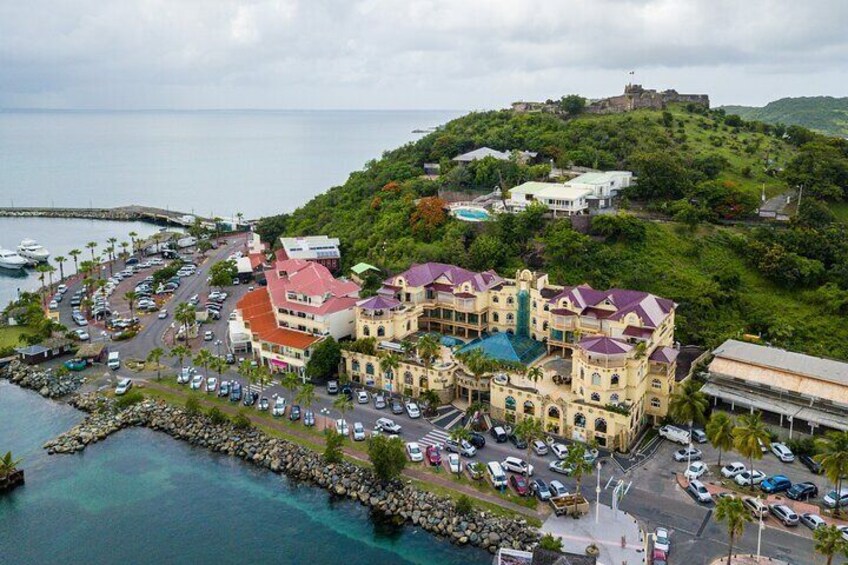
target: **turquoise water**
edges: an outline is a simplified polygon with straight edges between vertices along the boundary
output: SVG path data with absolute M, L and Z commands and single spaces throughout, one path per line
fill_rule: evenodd
M 527 365 L 542 356 L 545 351 L 545 346 L 541 343 L 530 338 L 506 333 L 495 333 L 473 340 L 459 349 L 457 353 L 464 353 L 476 349 L 480 349 L 488 356 L 495 359 L 512 362 L 518 362 Z
M 332 500 L 325 491 L 292 482 L 229 457 L 216 455 L 187 445 L 163 434 L 144 429 L 125 430 L 75 456 L 47 456 L 39 446 L 82 418 L 78 412 L 0 381 L 0 451 L 11 449 L 25 459 L 27 485 L 0 499 L 0 562 L 12 564 L 87 563 L 293 563 L 395 564 L 436 563 L 440 565 L 490 563 L 489 555 L 478 550 L 456 548 L 418 529 L 393 527 L 371 519 L 366 508 L 352 502 Z
M 460 208 L 453 210 L 453 215 L 457 218 L 466 221 L 472 221 L 476 222 L 483 221 L 488 221 L 490 218 L 490 214 L 486 211 L 481 209 L 465 208 Z

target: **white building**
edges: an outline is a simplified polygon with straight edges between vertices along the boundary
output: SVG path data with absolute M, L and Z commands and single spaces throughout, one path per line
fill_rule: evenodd
M 554 216 L 567 216 L 587 213 L 589 209 L 605 208 L 610 206 L 614 197 L 624 188 L 630 186 L 632 179 L 632 173 L 627 171 L 600 172 L 586 173 L 564 183 L 526 182 L 510 190 L 510 197 L 506 203 L 507 210 L 514 212 L 524 210 L 531 202 L 539 202 L 547 206 Z

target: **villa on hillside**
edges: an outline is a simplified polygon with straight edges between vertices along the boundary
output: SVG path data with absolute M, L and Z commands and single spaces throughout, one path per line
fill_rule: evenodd
M 425 263 L 386 279 L 377 295 L 355 303 L 355 338 L 373 338 L 377 344 L 373 351 L 343 349 L 344 370 L 354 382 L 415 398 L 428 389 L 436 391 L 443 401 L 462 405 L 478 399 L 489 404 L 492 417 L 510 422 L 529 417 L 541 419 L 549 432 L 612 448 L 627 449 L 644 424 L 656 424 L 668 413 L 668 402 L 674 386 L 677 350 L 673 348 L 675 303 L 640 291 L 613 289 L 602 291 L 587 286 L 565 287 L 550 284 L 547 275 L 521 269 L 513 279 L 503 278 L 493 271 L 475 272 L 442 263 Z M 461 362 L 462 353 L 476 349 L 509 367 L 486 375 L 473 375 Z M 428 332 L 437 335 L 441 344 L 439 355 L 428 365 L 415 353 L 415 342 Z M 524 368 L 540 367 L 543 377 L 534 383 Z M 396 369 L 383 362 L 389 354 L 399 361 Z
M 354 309 L 359 298 L 360 287 L 354 282 L 334 278 L 325 265 L 300 259 L 276 260 L 273 268 L 265 271 L 267 286 L 249 292 L 240 299 L 236 307 L 236 319 L 230 321 L 229 335 L 240 336 L 240 343 L 249 342 L 256 357 L 274 371 L 295 372 L 302 376 L 313 349 L 319 342 L 329 336 L 338 340 L 350 337 L 354 332 Z
M 614 198 L 625 188 L 630 186 L 632 181 L 632 173 L 628 171 L 587 172 L 564 183 L 527 182 L 511 189 L 509 198 L 505 204 L 506 210 L 512 212 L 522 211 L 534 201 L 546 205 L 554 217 L 584 214 L 590 210 L 607 208 L 611 206 Z
M 455 157 L 452 160 L 458 163 L 468 163 L 488 157 L 503 161 L 507 161 L 511 159 L 513 155 L 517 158 L 519 162 L 525 163 L 531 161 L 537 157 L 538 153 L 529 151 L 523 151 L 515 150 L 511 152 L 500 151 L 487 147 L 482 147 Z

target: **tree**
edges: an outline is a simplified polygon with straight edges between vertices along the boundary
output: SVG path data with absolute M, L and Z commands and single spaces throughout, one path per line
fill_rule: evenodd
M 729 545 L 727 565 L 731 565 L 734 542 L 743 534 L 747 522 L 751 521 L 751 515 L 745 507 L 740 498 L 723 498 L 718 499 L 715 509 L 715 518 L 717 522 L 726 523 L 729 540 Z
M 240 375 L 245 379 L 247 383 L 247 387 L 248 391 L 254 380 L 256 372 L 254 367 L 250 360 L 245 359 L 240 362 L 237 370 Z
M 827 559 L 826 564 L 831 565 L 834 557 L 837 553 L 844 552 L 848 552 L 848 543 L 844 540 L 842 532 L 836 525 L 830 524 L 815 529 L 813 535 L 815 542 L 815 551 L 823 556 Z
M 316 345 L 312 351 L 309 360 L 306 365 L 305 376 L 313 380 L 321 380 L 328 379 L 337 373 L 341 357 L 341 349 L 338 343 L 332 336 L 328 336 Z
M 845 479 L 848 475 L 848 431 L 830 431 L 822 438 L 815 440 L 820 452 L 813 458 L 821 464 L 824 472 L 828 479 L 835 484 L 837 494 L 834 515 L 839 515 L 841 511 L 839 504 L 841 490 Z
M 0 477 L 4 477 L 8 476 L 17 471 L 18 467 L 22 461 L 22 459 L 14 459 L 11 451 L 7 451 L 4 456 L 0 460 Z
M 410 222 L 413 232 L 426 240 L 430 239 L 435 235 L 436 229 L 446 221 L 447 217 L 445 210 L 447 202 L 435 196 L 422 198 L 418 202 L 415 209 L 410 218 Z
M 298 392 L 295 401 L 308 410 L 313 405 L 316 399 L 315 387 L 310 382 L 302 386 Z
M 497 237 L 490 235 L 484 234 L 477 237 L 470 246 L 468 252 L 469 260 L 469 264 L 472 269 L 480 271 L 495 269 L 499 268 L 503 263 L 506 257 L 506 249 L 501 241 Z
M 585 457 L 586 453 L 586 448 L 585 444 L 579 442 L 575 442 L 570 445 L 564 464 L 571 469 L 571 476 L 576 480 L 576 494 L 580 495 L 582 479 L 584 475 L 591 474 L 593 467 L 592 463 Z M 576 511 L 577 500 L 575 497 L 575 513 Z
M 124 260 L 125 266 L 128 259 L 130 254 L 128 250 L 130 245 L 128 242 L 124 241 L 120 242 L 120 246 L 122 250 L 120 254 L 121 258 Z
M 700 425 L 704 424 L 706 420 L 706 412 L 709 406 L 709 402 L 706 396 L 701 390 L 701 384 L 697 381 L 691 378 L 682 382 L 676 389 L 672 395 L 669 402 L 669 411 L 673 418 L 680 422 L 686 422 L 691 426 L 696 423 Z
M 68 252 L 68 254 L 73 260 L 75 273 L 79 273 L 78 261 L 78 257 L 82 254 L 82 251 L 78 249 L 73 249 Z
M 450 439 L 460 444 L 464 441 L 466 442 L 470 441 L 471 437 L 471 432 L 466 428 L 461 426 L 457 426 L 450 431 L 449 434 Z M 461 472 L 458 470 L 458 476 Z
M 656 151 L 631 154 L 630 161 L 631 165 L 640 178 L 637 186 L 631 187 L 626 191 L 637 198 L 652 199 L 678 199 L 684 196 L 692 186 L 692 176 L 688 166 L 681 157 L 679 153 L 668 151 Z
M 473 375 L 478 389 L 483 375 L 494 370 L 495 365 L 491 359 L 479 348 L 475 348 L 463 353 L 457 354 L 457 357 Z M 473 401 L 469 392 L 469 404 Z
M 428 416 L 433 416 L 437 413 L 437 409 L 441 401 L 439 395 L 433 390 L 428 388 L 420 393 L 419 400 L 424 404 L 425 410 L 425 414 Z
M 238 276 L 238 272 L 235 261 L 229 259 L 215 263 L 210 269 L 210 285 L 221 287 L 231 285 L 236 277 Z
M 228 365 L 225 359 L 219 356 L 213 356 L 209 366 L 218 374 L 219 380 L 221 380 L 223 374 L 227 369 Z
M 66 256 L 59 255 L 54 258 L 54 262 L 58 263 L 60 274 L 60 281 L 65 281 L 64 270 L 64 264 L 67 260 Z
M 749 461 L 749 470 L 753 470 L 753 463 L 754 459 L 762 459 L 762 453 L 760 445 L 770 446 L 770 434 L 761 419 L 761 414 L 758 412 L 748 414 L 744 414 L 739 417 L 737 425 L 733 430 L 734 446 L 739 453 Z M 753 480 L 749 486 L 753 488 Z
M 368 451 L 369 459 L 373 467 L 375 475 L 384 483 L 395 479 L 399 477 L 406 465 L 407 459 L 403 442 L 400 438 L 383 434 L 371 437 L 368 443 Z
M 137 252 L 137 242 L 136 240 L 138 236 L 138 232 L 132 231 L 127 234 L 130 238 L 132 247 L 132 252 L 135 253 Z
M 254 377 L 256 382 L 260 388 L 260 392 L 264 392 L 265 388 L 270 384 L 271 380 L 271 374 L 269 368 L 263 365 L 254 368 Z
M 395 354 L 391 352 L 386 352 L 381 358 L 379 362 L 381 371 L 386 379 L 392 380 L 396 371 L 400 364 L 400 358 Z
M 527 444 L 527 461 L 529 462 L 531 455 L 532 446 L 533 442 L 544 437 L 544 429 L 541 421 L 531 417 L 524 417 L 515 427 L 514 432 L 516 436 L 524 440 Z M 528 477 L 526 471 L 524 476 Z
M 40 264 L 35 267 L 35 271 L 38 273 L 38 277 L 41 283 L 41 287 L 40 292 L 42 295 L 42 301 L 46 301 L 46 295 L 47 295 L 45 283 L 45 276 L 47 272 L 48 266 L 44 264 Z
M 135 301 L 138 297 L 138 293 L 132 290 L 126 292 L 123 296 L 126 301 L 127 301 L 130 312 L 130 318 L 134 318 L 134 313 Z
M 180 368 L 182 368 L 184 359 L 191 356 L 191 350 L 184 345 L 177 345 L 170 350 L 169 356 L 178 359 Z
M 297 374 L 293 372 L 288 372 L 282 377 L 281 382 L 282 386 L 289 391 L 289 396 L 293 399 L 298 388 L 300 383 L 300 380 Z
M 535 366 L 528 368 L 525 374 L 526 378 L 530 381 L 537 385 L 540 380 L 544 377 L 544 371 L 539 365 L 535 365 Z
M 204 376 L 208 376 L 208 367 L 212 364 L 215 357 L 209 350 L 205 349 L 201 349 L 195 356 L 193 361 L 196 365 L 201 366 L 204 370 Z
M 571 94 L 562 97 L 559 102 L 560 108 L 565 112 L 571 116 L 575 116 L 583 112 L 586 104 L 586 99 L 576 94 Z
M 196 311 L 194 305 L 187 303 L 180 303 L 176 308 L 174 315 L 174 319 L 183 326 L 186 345 L 189 346 L 189 332 L 190 326 L 194 324 L 196 320 Z
M 98 245 L 98 243 L 93 241 L 86 243 L 85 247 L 90 250 L 91 254 L 91 261 L 95 263 L 96 263 L 95 256 L 95 249 Z
M 354 407 L 352 401 L 345 395 L 340 395 L 333 401 L 333 407 L 340 412 L 342 420 L 344 419 L 347 412 L 351 411 Z
M 344 437 L 332 428 L 327 428 L 325 431 L 325 449 L 323 453 L 323 458 L 326 463 L 331 464 L 340 463 L 343 459 L 343 453 L 342 446 L 344 441 Z
M 551 551 L 562 553 L 563 551 L 563 543 L 561 537 L 556 537 L 549 533 L 547 533 L 541 537 L 539 543 L 539 547 L 546 550 Z
M 734 420 L 727 414 L 723 412 L 714 412 L 710 418 L 705 430 L 707 437 L 710 442 L 719 452 L 718 465 L 721 466 L 721 458 L 723 452 L 731 449 L 734 443 L 733 430 L 736 424 Z
M 441 350 L 440 342 L 436 336 L 428 333 L 421 337 L 416 344 L 416 348 L 417 354 L 425 366 L 425 373 L 427 376 L 429 383 L 430 376 L 429 372 L 431 367 Z
M 159 362 L 165 354 L 164 348 L 157 347 L 149 351 L 146 359 L 147 363 L 152 363 L 156 365 L 157 381 L 161 379 L 161 366 Z

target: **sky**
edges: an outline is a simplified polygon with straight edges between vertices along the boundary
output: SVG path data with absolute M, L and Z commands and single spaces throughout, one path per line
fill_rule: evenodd
M 710 94 L 712 105 L 733 104 L 760 105 L 785 96 L 848 95 L 848 0 L 254 0 L 1 0 L 0 5 L 0 108 L 167 109 L 239 108 L 356 109 L 482 109 L 506 107 L 515 100 L 542 100 L 572 93 L 594 98 L 619 94 L 630 79 L 647 87 Z

